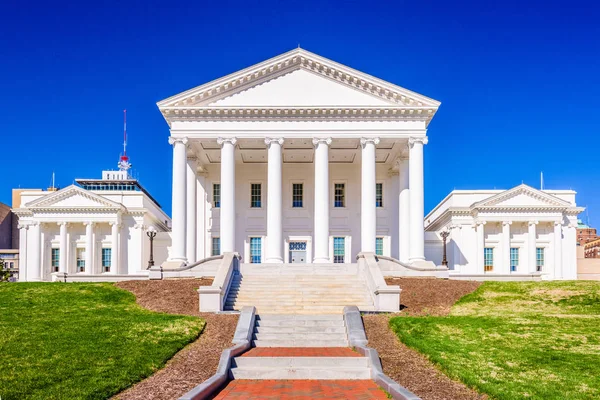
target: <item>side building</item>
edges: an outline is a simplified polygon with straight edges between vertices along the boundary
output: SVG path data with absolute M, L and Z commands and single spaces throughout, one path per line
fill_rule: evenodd
M 447 260 L 451 278 L 466 279 L 577 279 L 577 243 L 576 239 L 577 217 L 584 209 L 576 206 L 575 192 L 571 190 L 538 190 L 523 184 L 509 190 L 454 190 L 425 217 L 425 248 L 426 258 L 432 260 L 438 265 L 442 263 L 443 249 L 442 232 L 448 232 L 446 247 Z
M 13 211 L 19 218 L 20 281 L 45 281 L 58 280 L 81 281 L 136 279 L 146 279 L 148 275 L 147 267 L 150 254 L 150 243 L 145 231 L 152 226 L 158 233 L 154 241 L 154 258 L 158 264 L 167 259 L 170 242 L 170 220 L 153 197 L 134 179 L 128 174 L 126 167 L 116 171 L 103 171 L 101 179 L 76 179 L 77 184 L 56 191 L 22 190 L 20 204 Z

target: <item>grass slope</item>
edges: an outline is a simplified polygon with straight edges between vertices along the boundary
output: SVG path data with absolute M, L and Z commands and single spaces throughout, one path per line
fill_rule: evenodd
M 569 282 L 486 282 L 473 293 L 464 297 L 456 303 L 448 317 L 395 317 L 390 320 L 390 325 L 402 342 L 426 355 L 449 375 L 482 392 L 499 399 L 585 399 L 600 398 L 600 282 L 573 281 Z
M 16 399 L 105 399 L 149 375 L 159 368 L 180 349 L 200 335 L 205 323 L 199 318 L 172 315 L 150 312 L 137 305 L 133 294 L 115 287 L 111 284 L 63 283 L 18 283 L 14 284 L 0 284 L 0 396 L 1 400 Z

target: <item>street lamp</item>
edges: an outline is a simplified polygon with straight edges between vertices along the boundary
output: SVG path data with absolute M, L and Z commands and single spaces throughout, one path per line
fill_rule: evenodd
M 448 267 L 448 263 L 446 253 L 446 245 L 447 239 L 450 234 L 450 232 L 447 228 L 440 233 L 440 235 L 443 240 L 443 253 L 442 266 L 447 267 Z
M 150 226 L 147 230 L 147 236 L 149 237 L 150 243 L 150 255 L 147 269 L 149 269 L 154 266 L 153 253 L 153 241 L 157 233 L 156 229 L 152 226 Z

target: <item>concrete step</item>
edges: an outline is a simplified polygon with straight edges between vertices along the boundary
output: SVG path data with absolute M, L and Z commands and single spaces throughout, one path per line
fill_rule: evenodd
M 329 299 L 325 300 L 313 299 L 298 299 L 290 300 L 280 299 L 276 300 L 260 299 L 226 299 L 226 305 L 243 304 L 263 305 L 267 306 L 271 305 L 274 306 L 285 306 L 308 305 L 320 305 L 324 306 L 331 305 L 371 305 L 372 302 L 356 299 Z
M 310 333 L 333 333 L 346 334 L 346 329 L 343 324 L 338 326 L 307 326 L 303 325 L 299 326 L 298 325 L 284 326 L 256 326 L 254 330 L 255 334 L 280 334 L 303 333 L 301 334 Z
M 256 320 L 256 326 L 262 328 L 280 327 L 281 328 L 306 328 L 311 329 L 319 327 L 336 328 L 341 328 L 345 330 L 345 325 L 343 320 L 306 320 L 302 321 L 290 320 Z
M 253 340 L 267 341 L 278 340 L 287 340 L 298 341 L 302 340 L 313 341 L 340 341 L 342 342 L 347 340 L 347 337 L 345 333 L 326 333 L 322 332 L 308 333 L 282 333 L 277 332 L 273 333 L 253 333 Z
M 348 347 L 348 343 L 347 340 L 341 341 L 343 340 L 294 340 L 279 339 L 275 340 L 254 340 L 253 343 L 254 347 Z
M 233 379 L 269 379 L 282 380 L 305 379 L 332 380 L 364 380 L 371 379 L 370 369 L 362 367 L 355 368 L 345 367 L 323 367 L 313 366 L 315 367 L 299 368 L 231 368 L 230 373 Z
M 363 367 L 369 367 L 368 358 L 364 357 L 237 357 L 233 359 L 232 367 L 249 368 L 305 368 L 318 367 L 322 368 L 329 367 L 358 368 Z

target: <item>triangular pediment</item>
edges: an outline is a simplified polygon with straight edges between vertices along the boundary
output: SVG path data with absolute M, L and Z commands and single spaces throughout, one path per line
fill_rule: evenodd
M 176 109 L 192 109 L 196 107 L 276 107 L 280 106 L 313 107 L 365 107 L 369 106 L 382 107 L 408 107 L 428 109 L 434 113 L 441 104 L 435 100 L 353 69 L 302 49 L 296 49 L 232 74 L 163 100 L 157 104 L 163 113 Z
M 103 209 L 120 209 L 124 206 L 74 185 L 72 185 L 58 191 L 48 194 L 27 204 L 26 207 L 32 209 L 47 209 L 51 208 L 62 209 L 90 208 Z
M 472 205 L 471 209 L 492 208 L 539 207 L 567 207 L 571 206 L 568 202 L 557 197 L 536 189 L 524 184 L 500 193 L 482 201 L 476 203 Z
M 394 103 L 358 89 L 352 88 L 303 69 L 298 69 L 289 73 L 274 77 L 270 80 L 261 83 L 242 91 L 234 93 L 226 97 L 210 103 L 209 106 L 240 107 L 308 107 L 312 106 L 321 107 L 354 106 L 390 106 Z

